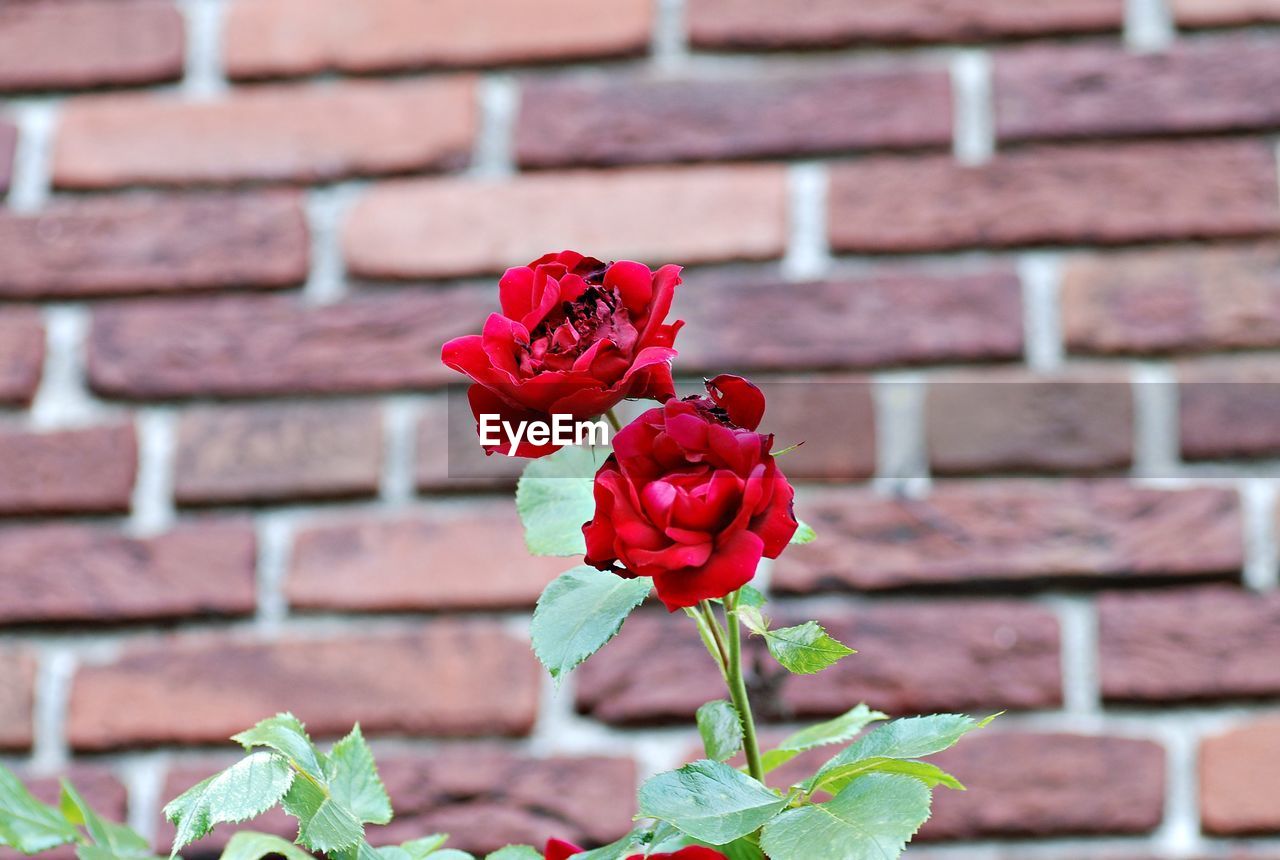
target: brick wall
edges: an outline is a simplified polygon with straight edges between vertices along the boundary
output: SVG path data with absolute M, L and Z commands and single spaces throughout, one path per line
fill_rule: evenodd
M 226 735 L 286 707 L 327 737 L 359 720 L 376 742 L 400 819 L 386 839 L 443 829 L 474 850 L 557 835 L 599 843 L 627 828 L 636 779 L 677 762 L 693 742 L 687 719 L 719 682 L 690 632 L 649 611 L 555 695 L 527 652 L 527 611 L 560 563 L 525 557 L 501 471 L 481 490 L 446 477 L 440 343 L 477 326 L 493 301 L 493 274 L 554 247 L 691 265 L 680 301 L 682 368 L 808 379 L 808 388 L 773 383 L 773 431 L 810 442 L 785 465 L 804 484 L 800 512 L 823 536 L 767 570 L 781 616 L 818 616 L 861 653 L 821 678 L 761 679 L 770 732 L 865 701 L 893 712 L 1009 710 L 996 727 L 947 755 L 972 792 L 944 795 L 913 856 L 969 858 L 1280 858 L 1280 602 L 1275 465 L 1280 456 L 1280 216 L 1275 135 L 1280 129 L 1280 5 L 1272 0 L 816 0 L 800 5 L 757 0 L 488 0 L 6 0 L 0 13 L 0 553 L 0 761 L 43 779 L 67 769 L 100 806 L 164 841 L 159 804 L 224 761 Z

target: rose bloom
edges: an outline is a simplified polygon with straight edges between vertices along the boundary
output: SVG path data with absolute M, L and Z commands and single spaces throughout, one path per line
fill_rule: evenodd
M 709 397 L 673 398 L 645 413 L 614 436 L 614 452 L 597 473 L 594 480 L 595 516 L 584 528 L 587 564 L 628 577 L 652 577 L 659 597 L 671 611 L 730 594 L 752 579 L 762 557 L 777 558 L 799 527 L 792 510 L 794 491 L 770 454 L 774 437 L 755 432 L 765 411 L 764 394 L 741 377 L 723 375 L 707 382 Z
M 499 281 L 502 314 L 491 314 L 481 334 L 459 337 L 443 345 L 442 361 L 475 381 L 467 393 L 473 415 L 491 414 L 511 423 L 534 421 L 551 423 L 552 415 L 569 415 L 575 420 L 598 417 L 626 398 L 666 399 L 674 394 L 670 363 L 677 353 L 672 347 L 681 322 L 665 323 L 680 276 L 680 266 L 667 265 L 655 272 L 638 262 L 622 261 L 608 264 L 572 251 L 546 255 L 524 267 L 510 268 Z M 552 453 L 560 446 L 519 443 L 516 455 L 536 458 Z M 506 439 L 496 445 L 485 445 L 486 453 L 509 453 Z
M 693 846 L 685 848 L 673 853 L 666 853 L 650 855 L 648 860 L 726 860 L 722 854 L 714 850 L 699 846 Z M 580 853 L 584 850 L 561 840 L 552 839 L 547 844 L 545 854 L 545 860 L 568 860 L 572 855 Z M 637 854 L 627 860 L 645 860 L 644 855 Z

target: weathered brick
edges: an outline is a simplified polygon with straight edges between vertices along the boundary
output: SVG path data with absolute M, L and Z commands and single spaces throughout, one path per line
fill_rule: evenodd
M 864 71 L 845 67 L 807 73 L 659 80 L 638 77 L 533 79 L 523 89 L 516 138 L 517 157 L 522 166 L 555 167 L 782 156 L 856 150 L 908 148 L 947 145 L 951 137 L 951 95 L 946 73 L 936 70 Z
M 934 796 L 934 815 L 918 836 L 923 840 L 1137 834 L 1150 832 L 1160 824 L 1163 815 L 1165 752 L 1158 744 L 1146 740 L 1051 733 L 988 731 L 967 737 L 952 749 L 929 759 L 959 778 L 969 790 L 965 792 L 938 790 Z
M 321 308 L 307 308 L 290 297 L 242 297 L 174 302 L 141 302 L 113 305 L 95 313 L 89 341 L 89 376 L 93 389 L 110 396 L 141 399 L 157 397 L 245 396 L 290 393 L 331 393 L 381 391 L 439 385 L 458 379 L 439 360 L 441 346 L 449 338 L 479 330 L 486 315 L 497 307 L 490 289 L 457 288 L 380 293 Z
M 1133 397 L 1125 374 L 1118 372 L 1067 372 L 1044 377 L 1014 370 L 979 374 L 952 374 L 933 378 L 926 388 L 926 429 L 930 466 L 939 474 L 980 474 L 986 472 L 1098 472 L 1130 466 L 1133 453 Z
M 386 733 L 461 737 L 527 734 L 536 715 L 540 672 L 526 644 L 511 637 L 498 623 L 441 621 L 412 632 L 310 640 L 294 638 L 264 644 L 217 635 L 149 640 L 129 649 L 114 663 L 82 667 L 74 678 L 67 731 L 71 746 L 84 751 L 167 744 L 216 743 L 276 712 L 289 710 L 305 721 L 313 734 L 323 737 L 345 734 L 358 720 L 368 734 Z
M 290 191 L 253 194 L 203 194 L 177 197 L 152 195 L 55 201 L 34 216 L 0 212 L 0 257 L 6 261 L 0 272 L 0 298 L 52 298 L 254 287 L 285 287 L 299 284 L 307 277 L 309 248 L 307 230 L 300 196 Z
M 629 829 L 634 808 L 635 766 L 631 760 L 596 756 L 532 758 L 514 755 L 509 751 L 482 745 L 465 748 L 446 748 L 426 755 L 375 749 L 379 770 L 397 815 L 389 826 L 369 828 L 368 837 L 373 845 L 397 844 L 430 833 L 449 833 L 448 846 L 482 855 L 508 844 L 544 844 L 549 837 L 571 839 L 580 844 L 599 844 L 615 840 Z M 165 796 L 174 797 L 231 760 L 192 763 L 169 772 Z M 213 834 L 183 852 L 186 857 L 216 855 L 236 828 L 219 827 Z M 281 814 L 272 814 L 245 826 L 293 838 L 297 831 L 297 822 Z M 172 842 L 174 826 L 158 819 L 156 847 L 166 849 Z
M 16 774 L 36 799 L 43 803 L 55 806 L 59 804 L 61 793 L 61 780 L 66 779 L 99 815 L 109 821 L 120 823 L 125 822 L 127 813 L 127 796 L 125 787 L 108 769 L 93 765 L 73 764 L 54 776 L 19 769 Z M 75 847 L 68 845 L 39 853 L 43 860 L 76 860 Z M 0 860 L 18 860 L 24 856 L 9 848 L 0 847 Z
M 1229 37 L 1181 41 L 1165 54 L 1131 54 L 1118 45 L 1040 46 L 997 54 L 995 64 L 996 128 L 1000 140 L 1028 140 L 1235 131 L 1280 127 L 1280 39 L 1246 33 Z
M 0 429 L 0 515 L 88 512 L 120 512 L 128 510 L 137 462 L 137 450 L 133 426 L 125 424 L 84 429 L 50 432 L 31 432 L 15 429 Z
M 40 382 L 45 351 L 45 333 L 38 314 L 33 311 L 18 309 L 6 309 L 0 319 L 0 404 L 23 405 L 30 403 Z
M 974 247 L 1069 244 L 1120 244 L 1158 240 L 1233 238 L 1273 235 L 1280 229 L 1280 213 L 1274 152 L 1262 141 L 1195 141 L 1191 142 L 1036 147 L 1005 153 L 989 164 L 976 167 L 958 165 L 949 157 L 878 156 L 839 166 L 832 171 L 829 207 L 829 233 L 834 249 L 852 252 L 909 252 Z
M 36 666 L 34 658 L 24 651 L 5 648 L 0 650 L 0 750 L 13 751 L 23 751 L 29 749 L 33 741 L 34 686 Z
M 1081 255 L 1068 259 L 1063 278 L 1062 295 L 1063 328 L 1071 352 L 1099 354 L 1138 354 L 1246 349 L 1280 345 L 1280 247 L 1265 245 L 1239 248 L 1199 248 Z
M 1223 836 L 1280 833 L 1280 806 L 1276 802 L 1280 787 L 1280 720 L 1269 719 L 1254 721 L 1206 739 L 1201 744 L 1199 762 L 1201 820 L 1206 833 Z
M 786 194 L 784 170 L 776 165 L 635 169 L 605 174 L 583 172 L 526 176 L 510 180 L 444 179 L 394 182 L 375 187 L 349 214 L 343 242 L 350 271 L 357 276 L 380 279 L 409 279 L 497 272 L 536 258 L 553 248 L 572 247 L 604 259 L 633 258 L 655 265 L 671 262 L 688 263 L 779 258 L 786 243 Z
M 1280 594 L 1257 594 L 1220 586 L 1164 592 L 1104 595 L 1100 603 L 1100 670 L 1103 695 L 1107 701 L 1143 703 L 1206 701 L 1280 696 L 1280 663 L 1273 658 L 1280 648 Z
M 776 562 L 773 586 L 783 591 L 804 593 L 829 588 L 876 590 L 929 585 L 957 586 L 969 583 L 1140 582 L 1239 576 L 1243 563 L 1243 529 L 1238 495 L 1222 489 L 1161 490 L 1132 487 L 1119 480 L 1057 483 L 1022 481 L 940 484 L 924 499 L 885 498 L 866 491 L 830 491 L 802 496 L 797 506 L 800 515 L 815 527 L 822 539 L 809 545 L 792 547 Z
M 184 413 L 179 424 L 175 474 L 175 495 L 179 504 L 197 505 L 275 501 L 298 498 L 345 498 L 376 494 L 382 469 L 382 413 L 373 404 L 298 404 L 286 406 L 210 407 Z
M 255 540 L 252 528 L 246 524 L 216 522 L 186 525 L 152 539 L 133 539 L 107 527 L 54 525 L 0 529 L 0 625 L 47 622 L 68 623 L 100 623 L 213 615 L 245 615 L 255 608 Z
M 0 122 L 0 194 L 7 192 L 12 178 L 13 160 L 15 153 L 17 141 L 17 130 L 15 126 L 5 122 Z
M 766 0 L 691 0 L 688 13 L 692 41 L 697 47 L 739 49 L 777 49 L 801 47 L 834 47 L 852 44 L 884 43 L 888 44 L 970 41 L 1119 30 L 1123 20 L 1123 0 L 1081 0 L 1069 3 L 1027 3 L 1016 0 L 953 0 L 942 4 L 925 0 L 881 0 L 875 3 L 849 3 L 842 0 L 819 0 L 807 3 L 801 15 L 795 9 Z
M 690 273 L 688 286 L 677 294 L 676 315 L 689 322 L 678 342 L 680 368 L 719 372 L 725 369 L 797 370 L 863 368 L 922 363 L 978 361 L 1020 358 L 1024 344 L 1020 285 L 1013 271 L 1002 268 L 945 274 L 916 268 L 884 266 L 866 275 L 828 282 L 796 284 L 714 273 Z
M 791 480 L 842 481 L 870 479 L 876 468 L 875 408 L 869 379 L 852 377 L 834 378 L 825 376 L 787 379 L 752 378 L 765 393 L 768 405 L 761 431 L 775 435 L 774 453 L 799 445 L 783 455 L 778 465 Z M 822 421 L 814 421 L 816 404 L 821 408 Z
M 766 717 L 794 718 L 838 714 L 862 701 L 893 713 L 1053 707 L 1061 701 L 1058 626 L 1053 614 L 1037 607 L 1011 602 L 942 601 L 930 603 L 882 603 L 850 609 L 830 607 L 817 616 L 833 635 L 860 652 L 819 676 L 791 676 L 779 668 L 756 698 Z M 634 615 L 617 638 L 578 670 L 577 704 L 580 710 L 609 723 L 636 724 L 687 720 L 723 683 L 687 617 L 654 613 Z
M 486 455 L 479 446 L 475 422 L 466 398 L 467 385 L 455 384 L 449 386 L 446 393 L 425 403 L 420 415 L 416 440 L 415 475 L 418 488 L 426 490 L 513 489 L 525 463 L 518 458 Z
M 54 183 L 59 188 L 96 189 L 136 185 L 200 185 L 263 181 L 311 182 L 459 167 L 468 161 L 476 124 L 474 82 L 470 77 L 389 82 L 351 81 L 326 85 L 266 86 L 240 90 L 215 101 L 195 102 L 151 95 L 88 96 L 68 103 L 54 151 Z
M 1271 23 L 1280 21 L 1280 3 L 1275 0 L 1171 0 L 1171 5 L 1177 24 L 1187 27 L 1209 27 L 1242 25 L 1260 23 Z
M 520 0 L 490 2 L 481 16 L 468 0 L 440 0 L 427 4 L 411 0 L 364 0 L 356 5 L 342 0 L 236 0 L 228 10 L 223 55 L 230 75 L 242 79 L 316 74 L 328 70 L 363 73 L 445 66 L 473 66 L 636 55 L 648 49 L 652 14 L 649 0 L 620 0 L 610 4 L 607 16 L 588 0 L 551 0 L 532 6 Z
M 1280 452 L 1280 371 L 1273 362 L 1259 358 L 1223 359 L 1183 364 L 1178 370 L 1179 437 L 1182 456 L 1188 460 L 1272 456 Z
M 184 36 L 182 19 L 175 5 L 167 0 L 115 0 L 106 4 L 92 0 L 63 0 L 51 3 L 38 0 L 12 0 L 0 7 L 0 91 L 27 91 L 146 84 L 178 79 L 183 69 Z
M 298 534 L 286 588 L 290 603 L 304 609 L 387 611 L 482 609 L 532 606 L 544 587 L 567 567 L 564 558 L 531 558 L 525 546 L 519 520 L 509 499 L 498 502 L 436 503 L 426 514 L 409 519 L 348 521 L 314 526 Z

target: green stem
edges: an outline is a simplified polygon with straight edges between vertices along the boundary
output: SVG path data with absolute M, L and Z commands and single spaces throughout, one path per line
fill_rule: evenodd
M 744 676 L 741 654 L 741 633 L 739 620 L 736 612 L 738 597 L 736 593 L 726 598 L 726 613 L 728 629 L 728 644 L 727 679 L 732 700 L 742 722 L 745 754 L 749 771 L 752 777 L 764 784 L 765 776 L 757 737 L 755 724 Z
M 713 631 L 719 628 L 713 616 L 709 616 L 699 609 L 686 608 L 685 613 L 696 623 L 701 638 L 708 652 L 715 662 L 727 684 L 728 680 L 728 673 L 726 667 L 727 656 L 716 635 Z
M 615 413 L 614 409 L 611 408 L 605 413 L 615 432 L 620 431 L 623 427 Z

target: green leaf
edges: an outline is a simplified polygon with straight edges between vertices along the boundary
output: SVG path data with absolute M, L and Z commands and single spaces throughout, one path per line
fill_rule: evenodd
M 32 796 L 12 772 L 0 765 L 0 845 L 6 845 L 26 854 L 33 854 L 61 845 L 78 841 L 81 837 L 75 827 L 56 809 L 41 803 Z
M 94 846 L 81 846 L 87 849 L 97 849 L 86 852 L 97 856 L 119 858 L 151 858 L 150 845 L 146 839 L 124 825 L 106 821 L 97 815 L 72 785 L 64 780 L 62 784 L 60 807 L 64 817 L 70 823 L 83 826 L 94 843 Z
M 813 528 L 803 521 L 798 521 L 799 527 L 791 539 L 790 543 L 796 545 L 801 545 L 809 543 L 816 539 L 817 535 Z
M 607 458 L 609 450 L 573 446 L 564 448 L 550 456 L 531 460 L 518 481 L 516 495 L 516 506 L 524 526 L 526 545 L 532 554 L 542 556 L 569 556 L 585 554 L 585 542 L 582 531 L 583 525 L 594 517 L 595 507 L 593 491 L 594 475 Z
M 720 762 L 727 761 L 743 747 L 743 730 L 738 712 L 730 702 L 725 700 L 716 700 L 703 705 L 696 711 L 696 721 L 708 759 Z
M 867 770 L 857 767 L 862 761 L 873 759 L 914 760 L 939 752 L 952 746 L 966 734 L 989 724 L 993 716 L 980 722 L 963 715 L 944 714 L 895 720 L 876 729 L 854 743 L 824 764 L 812 778 L 802 785 L 805 790 L 823 789 L 837 791 L 852 779 Z
M 386 824 L 392 819 L 391 803 L 384 786 L 379 777 L 373 756 L 357 724 L 348 736 L 335 744 L 325 763 L 325 768 L 330 794 L 352 812 L 363 823 Z
M 484 860 L 544 860 L 543 853 L 531 847 L 523 845 L 510 845 L 488 855 Z
M 249 831 L 242 831 L 234 834 L 229 841 L 221 856 L 221 860 L 261 860 L 265 857 L 276 856 L 282 857 L 286 860 L 315 860 L 311 855 L 293 843 L 276 835 Z
M 870 723 L 889 718 L 884 713 L 871 710 L 864 704 L 860 704 L 839 717 L 814 725 L 788 736 L 777 748 L 765 752 L 762 756 L 762 763 L 767 773 L 791 760 L 800 753 L 821 746 L 842 743 L 852 739 Z
M 233 736 L 232 740 L 241 744 L 247 750 L 257 747 L 266 747 L 274 750 L 285 756 L 291 766 L 318 781 L 324 781 L 322 757 L 310 740 L 304 725 L 291 714 L 283 713 L 262 721 L 252 728 Z
M 803 806 L 786 812 L 764 826 L 760 845 L 772 860 L 887 860 L 898 856 L 930 814 L 930 790 L 918 780 L 893 775 L 871 775 L 855 782 L 827 803 Z
M 617 634 L 626 618 L 648 596 L 652 582 L 647 578 L 627 579 L 586 566 L 578 566 L 568 571 L 549 584 L 540 597 L 532 619 L 530 630 L 535 654 L 556 681 L 588 658 Z
M 406 842 L 399 845 L 380 847 L 374 850 L 378 860 L 422 860 L 429 855 L 441 856 L 433 853 L 440 849 L 447 840 L 448 836 L 444 834 L 435 834 Z
M 941 785 L 954 790 L 965 790 L 964 786 L 952 775 L 930 763 L 916 760 L 905 760 L 883 757 L 873 757 L 840 767 L 830 772 L 823 778 L 822 789 L 836 794 L 856 779 L 867 773 L 887 773 L 898 774 L 915 778 L 931 788 Z
M 747 836 L 723 846 L 718 846 L 717 850 L 729 860 L 767 860 L 753 836 Z
M 287 813 L 298 819 L 300 823 L 298 841 L 311 850 L 326 853 L 334 853 L 358 844 L 364 835 L 362 824 L 349 809 L 329 795 L 323 787 L 304 777 L 295 780 L 293 785 L 283 799 L 282 804 Z
M 708 760 L 700 760 L 674 771 L 659 774 L 645 782 L 639 793 L 640 815 L 666 821 L 690 836 L 713 845 L 724 845 L 755 831 L 787 806 L 787 801 L 756 781 L 728 765 Z
M 455 849 L 444 849 L 430 855 L 430 860 L 475 860 L 474 856 L 466 852 Z
M 739 591 L 739 606 L 760 609 L 766 604 L 766 597 L 757 589 L 749 585 L 744 585 Z
M 810 621 L 798 626 L 772 630 L 765 633 L 766 645 L 773 656 L 783 667 L 796 674 L 815 674 L 833 665 L 841 659 L 856 652 L 827 634 L 816 621 Z
M 624 860 L 631 857 L 638 851 L 643 850 L 640 840 L 643 833 L 647 833 L 647 829 L 643 830 L 637 829 L 616 841 L 595 849 L 572 855 L 571 860 Z
M 187 844 L 205 836 L 217 823 L 238 823 L 257 817 L 279 803 L 294 782 L 295 773 L 283 756 L 263 750 L 252 753 L 234 765 L 195 786 L 165 807 L 164 814 L 178 829 L 171 856 Z

